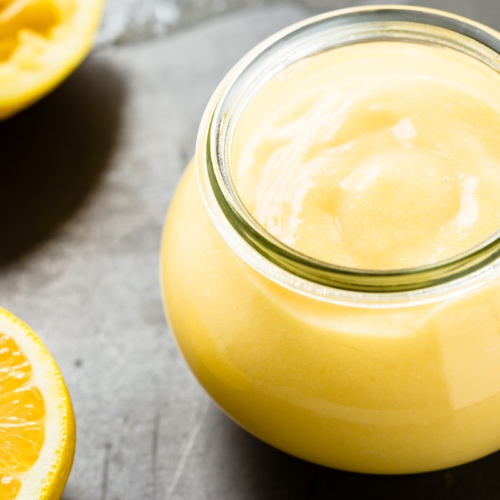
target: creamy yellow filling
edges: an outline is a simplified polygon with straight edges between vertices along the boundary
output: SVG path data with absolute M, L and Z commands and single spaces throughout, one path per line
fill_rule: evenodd
M 311 257 L 339 265 L 365 269 L 405 268 L 429 264 L 454 256 L 480 243 L 500 228 L 500 75 L 484 64 L 454 50 L 421 44 L 398 42 L 376 42 L 345 47 L 309 57 L 276 76 L 262 88 L 245 109 L 236 128 L 232 156 L 234 179 L 243 202 L 261 225 L 282 242 Z

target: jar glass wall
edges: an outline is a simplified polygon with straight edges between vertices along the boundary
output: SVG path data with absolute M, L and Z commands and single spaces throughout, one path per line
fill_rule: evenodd
M 376 473 L 410 473 L 449 467 L 480 457 L 500 449 L 500 290 L 498 257 L 500 246 L 496 230 L 457 254 L 409 268 L 368 269 L 340 265 L 305 254 L 264 228 L 247 206 L 235 177 L 234 150 L 246 139 L 238 127 L 261 89 L 303 60 L 350 47 L 401 43 L 423 47 L 438 47 L 471 61 L 463 76 L 486 71 L 490 89 L 500 88 L 499 38 L 494 31 L 458 17 L 427 9 L 400 7 L 370 7 L 335 12 L 308 20 L 275 35 L 248 54 L 227 76 L 213 96 L 201 124 L 196 155 L 181 181 L 171 206 L 165 227 L 161 255 L 161 280 L 167 316 L 177 342 L 191 370 L 218 405 L 248 431 L 277 448 L 316 463 L 347 470 Z

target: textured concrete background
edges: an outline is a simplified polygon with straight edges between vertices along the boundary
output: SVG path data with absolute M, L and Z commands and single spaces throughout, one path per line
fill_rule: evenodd
M 405 0 L 401 1 L 389 0 L 382 1 L 372 0 L 360 0 L 356 2 L 352 0 L 214 0 L 108 0 L 103 25 L 98 38 L 98 44 L 131 42 L 165 35 L 207 19 L 247 7 L 262 7 L 279 4 L 306 8 L 310 14 L 356 5 L 381 4 L 396 4 L 417 5 L 443 9 L 475 19 L 500 28 L 500 11 L 495 0 L 423 0 L 417 1 Z
M 0 147 L 2 151 L 2 181 L 0 185 L 2 240 L 0 247 L 0 303 L 24 319 L 41 335 L 60 365 L 72 395 L 78 423 L 79 438 L 75 463 L 63 500 L 260 500 L 346 498 L 381 497 L 387 499 L 498 499 L 500 488 L 500 453 L 456 469 L 417 476 L 381 477 L 344 473 L 305 463 L 268 447 L 238 428 L 209 401 L 185 366 L 168 331 L 161 306 L 158 279 L 158 251 L 164 217 L 177 182 L 193 151 L 200 116 L 213 89 L 233 63 L 265 36 L 313 13 L 352 3 L 347 1 L 306 0 L 294 2 L 206 1 L 110 0 L 96 51 L 71 78 L 42 102 L 0 125 Z M 497 1 L 436 0 L 424 3 L 461 13 L 500 28 L 500 7 Z

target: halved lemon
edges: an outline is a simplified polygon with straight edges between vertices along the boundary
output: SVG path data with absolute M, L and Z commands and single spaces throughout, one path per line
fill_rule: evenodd
M 55 500 L 61 497 L 72 466 L 76 442 L 75 422 L 70 398 L 61 374 L 54 360 L 42 342 L 28 326 L 4 309 L 0 307 L 0 500 Z
M 51 90 L 73 71 L 88 53 L 92 46 L 95 32 L 99 26 L 104 0 L 0 0 L 0 119 L 6 118 L 37 100 Z

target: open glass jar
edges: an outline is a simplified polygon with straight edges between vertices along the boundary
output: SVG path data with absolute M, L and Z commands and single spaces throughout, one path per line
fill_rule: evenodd
M 451 467 L 500 450 L 500 268 L 499 209 L 491 206 L 500 173 L 499 127 L 500 117 L 500 37 L 494 30 L 441 11 L 410 7 L 374 6 L 337 11 L 307 20 L 281 32 L 259 45 L 236 65 L 216 90 L 201 123 L 195 159 L 186 171 L 169 210 L 161 249 L 161 281 L 166 312 L 176 341 L 191 370 L 216 403 L 245 429 L 269 444 L 304 459 L 334 468 L 371 473 L 412 473 Z M 256 215 L 263 209 L 252 209 L 252 196 L 263 188 L 271 202 L 295 182 L 297 190 L 313 185 L 311 200 L 319 200 L 327 182 L 335 186 L 326 195 L 322 211 L 339 206 L 338 192 L 350 202 L 334 216 L 345 245 L 361 245 L 362 254 L 379 259 L 351 266 L 351 255 L 338 261 L 322 257 L 325 240 L 319 239 L 319 253 L 295 244 L 329 232 L 317 211 L 294 213 L 294 221 L 310 218 L 308 230 L 295 239 L 286 238 Z M 245 147 L 252 141 L 257 144 L 249 156 L 253 165 L 278 157 L 284 143 L 300 143 L 296 152 L 301 161 L 275 173 L 242 177 Z M 331 130 L 301 125 L 280 141 L 261 132 L 271 121 L 293 123 L 315 106 L 322 113 L 329 105 Z M 307 170 L 312 150 L 301 139 L 323 133 L 315 143 L 315 159 L 328 151 L 331 168 L 344 171 L 343 176 L 319 176 L 323 183 L 293 180 Z M 327 107 L 315 97 L 328 94 L 329 84 L 316 88 L 316 81 L 341 81 Z M 377 98 L 370 97 L 371 83 L 359 99 L 352 92 L 365 82 L 377 82 Z M 464 236 L 481 216 L 487 224 L 470 240 Z M 362 118 L 354 120 L 348 111 L 355 100 Z M 421 108 L 432 117 L 418 122 Z M 406 112 L 399 116 L 394 110 L 395 101 Z M 341 108 L 347 112 L 341 121 L 335 113 Z M 348 238 L 349 220 L 357 230 Z M 429 233 L 440 238 L 427 245 Z M 461 117 L 472 117 L 473 122 L 461 124 Z M 386 155 L 387 144 L 398 150 Z M 358 201 L 368 192 L 367 203 Z M 243 192 L 254 186 L 248 198 Z

